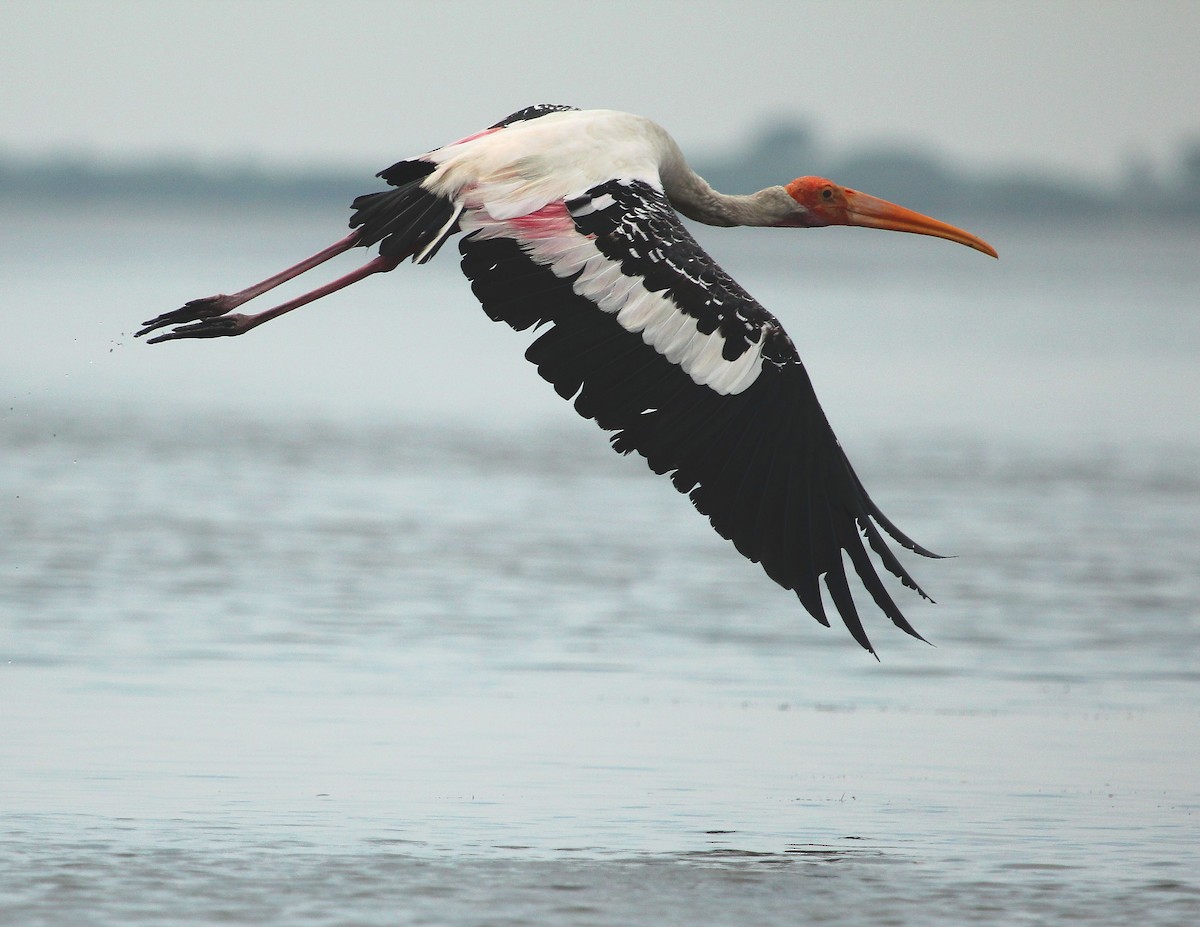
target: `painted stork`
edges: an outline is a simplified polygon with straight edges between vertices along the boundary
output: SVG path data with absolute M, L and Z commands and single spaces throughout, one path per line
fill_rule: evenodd
M 870 499 L 832 431 L 793 343 L 777 321 L 702 250 L 678 216 L 715 226 L 811 227 L 852 225 L 933 235 L 997 256 L 989 244 L 963 230 L 821 178 L 804 177 L 745 196 L 719 194 L 689 167 L 674 140 L 656 123 L 636 115 L 539 104 L 519 111 L 477 134 L 391 166 L 378 175 L 393 188 L 356 198 L 350 234 L 314 256 L 245 290 L 192 301 L 146 322 L 139 336 L 173 325 L 150 342 L 236 335 L 375 273 L 390 271 L 406 258 L 424 264 L 452 236 L 460 233 L 461 266 L 487 315 L 518 330 L 547 325 L 525 355 L 578 413 L 609 432 L 616 452 L 640 452 L 656 473 L 667 474 L 718 532 L 780 585 L 793 591 L 815 619 L 828 627 L 819 577 L 843 622 L 861 646 L 874 653 L 854 604 L 843 561 L 844 554 L 878 607 L 904 632 L 923 640 L 904 617 L 872 566 L 864 539 L 887 570 L 927 599 L 884 540 L 881 529 L 910 551 L 936 557 L 897 529 Z M 378 256 L 350 274 L 256 315 L 232 313 L 241 304 L 353 247 L 380 245 Z

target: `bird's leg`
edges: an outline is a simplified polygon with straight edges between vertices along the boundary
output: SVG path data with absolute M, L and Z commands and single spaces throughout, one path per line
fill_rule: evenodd
M 403 256 L 379 256 L 361 267 L 327 284 L 263 312 L 254 315 L 234 314 L 224 314 L 202 319 L 193 324 L 176 327 L 171 331 L 150 339 L 148 343 L 156 343 L 171 340 L 189 338 L 207 338 L 239 335 L 267 321 L 343 288 L 373 274 L 393 270 L 402 260 Z
M 306 259 L 260 282 L 232 294 L 221 294 L 189 301 L 183 307 L 160 315 L 143 323 L 144 327 L 135 336 L 140 337 L 161 327 L 221 316 L 250 300 L 282 284 L 355 246 L 361 237 L 357 230 L 344 238 Z

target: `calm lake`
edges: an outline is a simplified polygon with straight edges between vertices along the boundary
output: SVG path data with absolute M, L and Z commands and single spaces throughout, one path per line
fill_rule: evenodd
M 529 337 L 488 321 L 475 303 L 450 247 L 430 266 L 402 266 L 240 338 L 146 346 L 131 338 L 139 322 L 194 297 L 238 289 L 341 237 L 346 213 L 336 205 L 270 216 L 239 209 L 6 211 L 0 218 L 5 326 L 0 347 L 0 923 L 19 925 L 462 925 L 1037 924 L 1200 924 L 1200 228 L 991 227 L 950 215 L 997 246 L 1000 262 L 943 241 L 862 231 L 703 231 L 702 242 L 791 332 L 847 453 L 875 500 L 902 529 L 951 560 L 903 559 L 938 605 L 898 589 L 896 599 L 932 647 L 867 614 L 878 663 L 839 628 L 822 628 L 637 458 L 621 458 L 521 358 Z M 302 281 L 306 288 L 366 259 L 361 251 Z

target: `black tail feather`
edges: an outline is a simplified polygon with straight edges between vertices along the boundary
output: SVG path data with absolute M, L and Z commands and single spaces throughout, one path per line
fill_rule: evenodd
M 434 170 L 434 164 L 422 161 L 403 161 L 381 172 L 380 176 L 394 185 L 394 189 L 359 196 L 352 203 L 353 215 L 348 225 L 359 230 L 359 243 L 366 248 L 380 242 L 380 254 L 386 257 L 420 256 L 425 261 L 458 229 L 457 218 L 460 208 L 452 201 L 431 192 L 422 186 L 424 178 Z

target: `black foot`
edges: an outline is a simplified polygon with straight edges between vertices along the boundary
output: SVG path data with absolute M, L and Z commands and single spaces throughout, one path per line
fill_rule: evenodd
M 233 314 L 203 319 L 192 324 L 180 326 L 148 340 L 150 344 L 179 339 L 196 338 L 210 338 L 239 335 L 253 327 L 248 316 L 241 314 Z M 148 328 L 139 334 L 152 329 Z
M 153 319 L 142 322 L 145 327 L 136 333 L 136 337 L 141 337 L 159 328 L 200 320 L 210 319 L 221 316 L 235 308 L 237 304 L 227 295 L 223 294 L 189 301 L 179 309 L 164 313 Z M 201 335 L 193 337 L 213 337 Z M 157 338 L 151 341 L 164 340 Z

